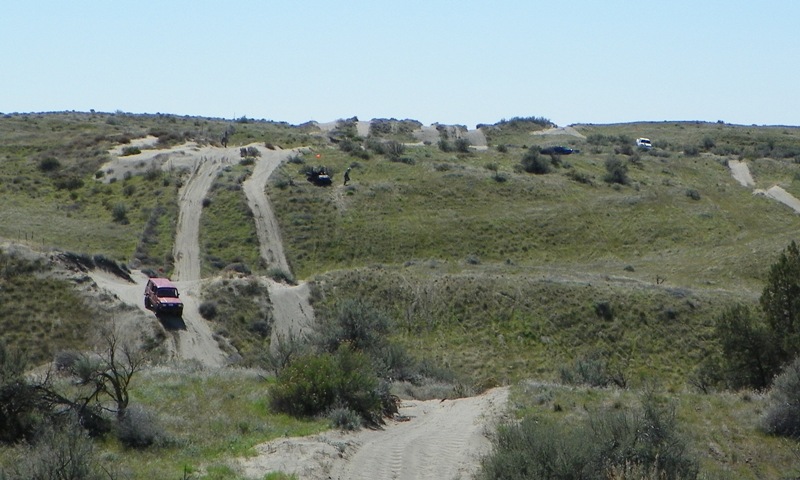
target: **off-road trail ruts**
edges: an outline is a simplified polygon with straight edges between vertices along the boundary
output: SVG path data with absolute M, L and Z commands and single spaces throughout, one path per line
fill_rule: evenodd
M 295 475 L 302 480 L 451 480 L 472 478 L 478 467 L 480 458 L 490 451 L 489 432 L 493 431 L 504 413 L 508 395 L 508 388 L 496 388 L 479 396 L 452 400 L 402 401 L 398 420 L 389 420 L 382 430 L 363 430 L 354 433 L 328 432 L 310 437 L 280 439 L 257 446 L 258 456 L 241 460 L 241 467 L 248 478 L 262 478 L 267 472 L 278 471 Z
M 139 166 L 148 164 L 165 170 L 173 168 L 188 169 L 190 173 L 179 190 L 179 214 L 174 251 L 175 271 L 173 278 L 180 291 L 184 306 L 182 319 L 161 319 L 172 334 L 174 342 L 169 349 L 178 358 L 194 360 L 206 366 L 219 367 L 225 364 L 227 356 L 220 347 L 209 324 L 199 313 L 200 280 L 199 229 L 203 201 L 219 171 L 239 155 L 238 150 L 199 146 L 190 143 L 169 149 L 145 150 L 141 154 L 115 158 L 102 169 L 118 173 L 134 170 Z M 93 272 L 92 276 L 98 286 L 114 293 L 125 303 L 134 305 L 151 315 L 143 306 L 143 294 L 147 276 L 135 271 L 132 275 L 134 285 L 98 272 Z
M 195 165 L 192 173 L 181 188 L 179 195 L 179 215 L 174 247 L 175 269 L 175 280 L 182 281 L 200 280 L 199 235 L 200 220 L 203 208 L 203 201 L 219 172 L 225 165 L 230 163 L 227 157 L 217 156 L 210 157 L 204 156 L 199 158 Z
M 287 273 L 291 273 L 284 251 L 279 228 L 270 203 L 265 193 L 266 183 L 274 170 L 284 161 L 298 151 L 294 150 L 285 151 L 259 148 L 261 156 L 257 158 L 253 173 L 242 185 L 254 217 L 260 248 L 260 255 L 270 268 L 276 268 Z M 268 285 L 273 311 L 274 324 L 272 328 L 271 347 L 273 353 L 284 342 L 305 337 L 312 327 L 314 315 L 313 310 L 308 300 L 310 288 L 304 282 L 294 286 L 278 283 L 269 279 Z
M 271 267 L 279 269 L 288 273 L 290 270 L 283 250 L 283 246 L 277 221 L 274 215 L 270 204 L 264 192 L 266 183 L 272 173 L 292 152 L 264 150 L 255 165 L 254 171 L 248 179 L 243 182 L 243 189 L 247 197 L 249 205 L 254 217 L 259 241 L 261 258 Z
M 379 430 L 364 430 L 354 433 L 330 432 L 307 438 L 286 438 L 259 445 L 257 456 L 233 461 L 250 478 L 261 478 L 273 471 L 295 474 L 301 479 L 321 480 L 336 479 L 468 479 L 477 470 L 480 456 L 487 453 L 490 445 L 487 437 L 504 411 L 508 395 L 508 389 L 498 388 L 472 398 L 422 401 L 406 400 L 401 403 L 399 415 Z M 198 313 L 201 283 L 199 229 L 203 201 L 220 170 L 237 158 L 238 148 L 225 149 L 188 144 L 168 150 L 145 150 L 142 154 L 115 158 L 105 168 L 119 176 L 149 163 L 163 169 L 181 168 L 190 170 L 179 192 L 179 214 L 174 253 L 176 282 L 182 293 L 185 328 L 173 330 L 175 341 L 171 348 L 176 357 L 195 360 L 207 366 L 224 366 L 227 357 L 217 344 L 209 324 Z M 261 256 L 269 267 L 291 273 L 283 248 L 279 228 L 264 188 L 273 171 L 295 151 L 272 150 L 254 144 L 259 151 L 252 175 L 242 186 L 255 220 Z M 272 347 L 291 338 L 300 339 L 313 327 L 314 313 L 310 304 L 308 284 L 288 285 L 268 280 L 270 297 L 273 309 Z M 137 305 L 143 312 L 143 290 L 147 277 L 140 272 L 133 271 L 133 284 L 98 270 L 92 274 L 98 287 L 115 293 L 123 302 Z

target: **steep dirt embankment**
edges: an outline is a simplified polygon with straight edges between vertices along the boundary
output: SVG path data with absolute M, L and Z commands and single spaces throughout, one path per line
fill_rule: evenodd
M 257 446 L 258 456 L 241 460 L 241 466 L 248 477 L 261 479 L 267 472 L 278 471 L 297 475 L 299 479 L 316 480 L 373 480 L 406 479 L 410 480 L 469 479 L 478 468 L 480 457 L 489 452 L 490 443 L 486 435 L 492 431 L 503 414 L 508 395 L 508 388 L 497 388 L 479 396 L 453 400 L 403 401 L 398 420 L 390 420 L 382 430 L 364 430 L 354 433 L 330 432 L 312 437 L 280 439 Z

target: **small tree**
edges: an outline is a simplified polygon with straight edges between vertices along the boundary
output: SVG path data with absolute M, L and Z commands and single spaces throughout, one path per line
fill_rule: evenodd
M 721 346 L 724 362 L 724 375 L 729 385 L 734 388 L 748 387 L 759 388 L 767 387 L 780 366 L 779 356 L 774 343 L 773 336 L 768 327 L 749 307 L 742 305 L 734 305 L 723 312 L 716 322 L 716 334 Z
M 84 356 L 73 365 L 72 372 L 79 380 L 81 385 L 89 388 L 88 392 L 77 402 L 87 407 L 91 401 L 99 402 L 105 397 L 111 400 L 115 405 L 114 411 L 118 418 L 123 418 L 129 403 L 129 388 L 134 375 L 142 369 L 146 361 L 146 356 L 132 344 L 120 342 L 118 335 L 113 331 L 109 330 L 102 333 L 102 352 L 97 355 Z
M 781 360 L 788 362 L 800 352 L 800 297 L 800 249 L 793 240 L 781 254 L 777 262 L 770 267 L 766 286 L 760 298 L 760 303 L 765 315 L 766 321 L 773 333 L 780 349 Z

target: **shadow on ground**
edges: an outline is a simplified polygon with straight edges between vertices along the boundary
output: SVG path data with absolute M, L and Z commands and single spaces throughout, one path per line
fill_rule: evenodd
M 161 322 L 165 329 L 172 331 L 173 330 L 186 330 L 187 328 L 185 323 L 182 317 L 178 315 L 170 314 L 162 314 L 158 315 L 159 322 Z

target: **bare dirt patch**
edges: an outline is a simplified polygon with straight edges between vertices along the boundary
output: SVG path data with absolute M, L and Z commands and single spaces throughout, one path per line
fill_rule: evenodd
M 796 213 L 800 213 L 800 201 L 794 196 L 778 185 L 774 185 L 767 189 L 753 189 L 753 195 L 762 195 L 777 201 L 789 207 Z M 756 184 L 751 174 L 747 163 L 743 161 L 733 160 L 729 160 L 728 165 L 732 175 L 735 180 L 745 187 L 755 188 Z
M 489 452 L 490 442 L 487 436 L 493 430 L 505 411 L 508 394 L 508 388 L 497 388 L 478 396 L 453 400 L 403 401 L 397 419 L 389 420 L 383 430 L 362 430 L 354 433 L 330 432 L 310 437 L 281 439 L 258 446 L 256 457 L 241 460 L 240 465 L 245 475 L 252 478 L 261 478 L 269 472 L 276 471 L 296 474 L 301 479 L 315 480 L 388 479 L 470 479 L 478 469 L 480 457 Z
M 542 136 L 561 135 L 572 136 L 583 139 L 587 138 L 572 126 L 568 126 L 566 127 L 556 127 L 545 130 L 536 131 L 532 132 L 533 135 Z
M 732 175 L 735 180 L 745 187 L 754 187 L 755 183 L 753 178 L 746 163 L 742 161 L 734 160 L 729 160 L 728 165 Z

